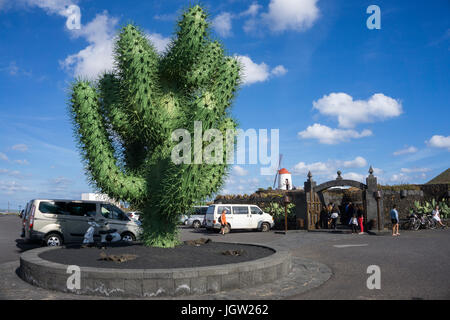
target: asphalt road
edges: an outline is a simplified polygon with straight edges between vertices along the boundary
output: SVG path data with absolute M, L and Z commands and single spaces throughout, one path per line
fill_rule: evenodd
M 27 244 L 20 238 L 21 228 L 21 219 L 16 215 L 0 215 L 0 264 L 6 262 L 16 260 L 20 257 L 20 253 L 31 248 L 35 248 L 37 246 L 34 244 Z
M 319 287 L 298 295 L 291 296 L 292 299 L 450 299 L 450 278 L 447 272 L 450 265 L 450 230 L 422 230 L 415 232 L 403 231 L 400 237 L 341 234 L 294 232 L 286 235 L 273 232 L 264 233 L 258 232 L 233 232 L 224 236 L 214 233 L 182 227 L 180 233 L 182 240 L 188 240 L 209 237 L 214 241 L 229 242 L 265 243 L 284 247 L 290 250 L 293 255 L 326 264 L 333 272 L 332 278 Z M 18 261 L 20 252 L 36 246 L 23 244 L 20 238 L 20 219 L 16 216 L 0 216 L 0 264 L 7 262 Z M 381 274 L 381 289 L 368 289 L 366 283 L 369 276 L 366 269 L 372 265 L 379 266 Z M 29 286 L 29 298 L 41 296 L 43 290 Z M 61 293 L 50 293 L 53 299 L 66 299 L 71 297 Z M 21 286 L 20 279 L 11 277 L 11 281 Z

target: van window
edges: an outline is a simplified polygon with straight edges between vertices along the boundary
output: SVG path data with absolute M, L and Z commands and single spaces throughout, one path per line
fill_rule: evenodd
M 202 207 L 201 210 L 201 215 L 205 215 L 207 213 L 207 209 L 209 208 L 205 207 Z
M 248 206 L 234 206 L 233 209 L 233 214 L 248 214 Z
M 44 202 L 40 202 L 39 206 L 38 210 L 42 213 L 53 214 L 66 214 L 66 203 L 64 202 L 56 202 L 42 201 Z
M 28 202 L 25 210 L 24 215 L 25 219 L 27 218 L 31 208 L 31 202 L 32 201 Z
M 251 213 L 254 214 L 261 214 L 263 213 L 261 209 L 255 206 L 251 206 L 250 209 L 251 209 Z
M 96 207 L 95 203 L 80 203 L 70 202 L 69 204 L 68 202 L 66 208 L 70 215 L 75 216 L 95 216 L 96 212 Z
M 102 204 L 101 207 L 101 213 L 103 216 L 104 217 L 108 219 L 119 220 L 129 220 L 123 212 L 118 208 L 112 205 L 108 204 Z
M 231 207 L 229 206 L 219 206 L 217 212 L 218 215 L 221 215 L 223 210 L 225 209 L 226 210 L 226 214 L 231 214 Z
M 209 206 L 207 209 L 207 214 L 210 215 L 214 213 L 215 206 Z

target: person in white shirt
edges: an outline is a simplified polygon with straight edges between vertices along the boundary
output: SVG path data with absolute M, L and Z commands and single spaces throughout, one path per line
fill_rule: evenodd
M 446 227 L 442 222 L 440 218 L 439 207 L 437 204 L 435 208 L 432 212 L 432 219 L 434 220 L 441 225 L 442 228 L 445 228 Z

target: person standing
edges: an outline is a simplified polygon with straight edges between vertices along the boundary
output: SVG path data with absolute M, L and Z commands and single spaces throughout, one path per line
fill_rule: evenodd
M 353 207 L 353 210 L 351 210 L 352 214 L 352 216 L 350 218 L 350 222 L 349 222 L 351 226 L 352 230 L 352 234 L 354 233 L 358 233 L 357 228 L 358 224 L 357 217 L 357 212 Z
M 400 235 L 398 231 L 399 229 L 399 218 L 397 208 L 398 207 L 394 204 L 392 209 L 390 212 L 391 221 L 393 226 L 392 229 L 392 236 L 398 236 Z
M 434 220 L 441 225 L 442 229 L 443 228 L 447 227 L 441 222 L 440 216 L 439 207 L 437 204 L 435 208 L 432 212 L 432 219 Z
M 323 229 L 328 229 L 328 221 L 329 217 L 327 208 L 324 204 L 323 206 L 320 215 L 320 227 Z
M 335 231 L 337 228 L 337 222 L 339 215 L 340 212 L 338 207 L 334 204 L 332 207 L 331 220 L 332 218 L 332 227 Z
M 364 234 L 364 225 L 363 227 L 364 219 L 364 213 L 363 209 L 361 205 L 359 205 L 357 210 L 357 214 L 358 224 L 360 228 L 360 230 L 359 234 Z
M 225 229 L 227 225 L 226 216 L 226 211 L 227 213 L 226 209 L 223 209 L 221 215 L 219 219 L 219 221 L 221 224 L 221 228 L 220 232 L 223 236 L 225 233 Z

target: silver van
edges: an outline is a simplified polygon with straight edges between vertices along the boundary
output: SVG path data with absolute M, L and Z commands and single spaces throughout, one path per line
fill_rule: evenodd
M 206 227 L 209 231 L 214 229 L 218 230 L 222 227 L 219 219 L 223 210 L 226 210 L 226 218 L 227 224 L 225 232 L 235 229 L 244 229 L 259 230 L 263 232 L 269 231 L 274 225 L 274 219 L 270 214 L 263 212 L 257 205 L 233 204 L 215 204 L 208 207 L 206 214 Z
M 102 201 L 34 199 L 30 201 L 27 215 L 25 223 L 25 240 L 41 240 L 45 245 L 58 246 L 64 243 L 82 242 L 86 231 L 89 227 L 88 223 L 89 219 L 100 220 L 105 220 L 111 229 L 116 229 L 124 241 L 134 241 L 139 237 L 141 230 L 140 223 L 132 219 L 128 218 L 124 212 L 112 204 Z M 94 234 L 95 240 L 100 238 L 99 234 Z

